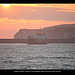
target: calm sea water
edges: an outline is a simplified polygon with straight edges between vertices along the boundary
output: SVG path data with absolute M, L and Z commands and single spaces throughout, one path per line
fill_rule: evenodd
M 0 69 L 24 69 L 22 70 L 26 69 L 24 70 L 29 69 L 75 69 L 75 44 L 69 43 L 50 43 L 46 45 L 28 45 L 24 43 L 0 43 Z

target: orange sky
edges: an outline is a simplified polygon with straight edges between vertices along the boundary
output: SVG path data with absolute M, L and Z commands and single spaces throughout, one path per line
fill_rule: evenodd
M 4 5 L 0 4 L 0 38 L 13 38 L 15 34 L 15 33 L 19 31 L 19 29 L 34 29 L 48 27 L 56 25 L 65 24 L 74 24 L 75 22 L 75 4 L 12 4 Z

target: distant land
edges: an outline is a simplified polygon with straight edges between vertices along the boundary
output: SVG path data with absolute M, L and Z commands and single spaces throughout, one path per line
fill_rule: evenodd
M 49 39 L 75 39 L 75 24 L 61 24 L 63 25 L 59 25 L 50 27 L 46 27 L 42 29 L 21 29 L 14 35 L 14 39 L 28 39 L 26 38 L 30 35 L 34 35 L 36 33 L 40 33 L 41 32 L 46 34 L 48 40 Z
M 75 43 L 75 24 L 61 24 L 63 25 L 59 25 L 50 27 L 46 27 L 42 29 L 21 29 L 17 32 L 16 33 L 14 36 L 14 39 L 0 39 L 0 43 L 26 43 L 27 41 L 27 37 L 30 35 L 34 35 L 36 33 L 40 33 L 41 32 L 46 34 L 48 43 Z

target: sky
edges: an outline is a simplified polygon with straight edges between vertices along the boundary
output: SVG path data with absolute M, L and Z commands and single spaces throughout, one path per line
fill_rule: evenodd
M 51 3 L 44 4 L 38 3 L 40 4 L 25 4 L 21 3 L 23 4 L 0 4 L 0 39 L 10 39 L 8 38 L 13 39 L 14 37 L 14 36 L 16 33 L 17 32 L 21 29 L 38 29 L 46 27 L 49 27 L 62 24 L 75 24 L 75 4 L 51 4 L 53 3 L 49 4 Z

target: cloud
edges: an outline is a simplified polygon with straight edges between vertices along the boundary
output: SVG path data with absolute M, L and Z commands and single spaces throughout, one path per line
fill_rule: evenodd
M 3 28 L 3 30 L 8 29 L 9 30 L 13 30 L 19 28 L 17 29 L 22 28 L 28 28 L 32 27 L 30 28 L 35 29 L 36 28 L 37 30 L 37 28 L 50 26 L 62 24 L 70 24 L 75 23 L 75 21 L 53 21 L 39 20 L 33 20 L 35 19 L 31 20 L 19 19 L 18 20 L 14 19 L 4 18 L 0 18 L 0 25 L 1 29 L 0 27 L 1 31 Z
M 0 6 L 0 11 L 1 9 L 0 13 L 0 17 L 7 17 L 11 19 L 17 19 L 22 18 L 27 20 L 31 20 L 35 19 L 36 20 L 40 20 L 55 21 L 75 21 L 75 16 L 74 18 L 75 14 L 75 4 L 10 4 L 10 7 L 9 8 L 5 8 Z
M 4 17 L 2 18 L 0 18 L 0 38 L 13 38 L 14 34 L 20 29 L 37 29 L 47 27 L 58 25 L 63 24 L 71 24 L 75 23 L 75 21 L 53 21 L 39 20 L 33 20 L 35 19 L 31 20 L 26 20 L 21 18 L 19 19 L 12 19 Z
M 58 10 L 56 11 L 65 12 L 75 12 L 75 10 Z
M 75 4 L 51 4 L 53 3 L 49 4 L 51 3 L 47 4 L 43 4 L 45 3 L 39 4 L 35 3 L 37 4 L 27 4 L 21 3 L 23 4 L 8 4 L 12 7 L 13 6 L 18 6 L 22 7 L 20 6 L 25 7 L 49 7 L 50 8 L 51 7 L 56 8 L 60 8 L 64 10 L 65 9 L 71 10 L 75 10 Z M 1 4 L 0 4 L 1 7 L 3 5 Z
M 26 6 L 31 7 L 49 7 L 50 8 L 51 7 L 56 8 L 60 8 L 64 10 L 65 10 L 66 9 L 70 11 L 67 11 L 67 12 L 71 11 L 69 12 L 74 11 L 75 11 L 75 4 L 52 4 L 48 3 L 50 4 L 9 4 L 12 6 L 21 6 L 28 7 Z M 65 11 L 64 11 L 64 12 L 65 12 Z

